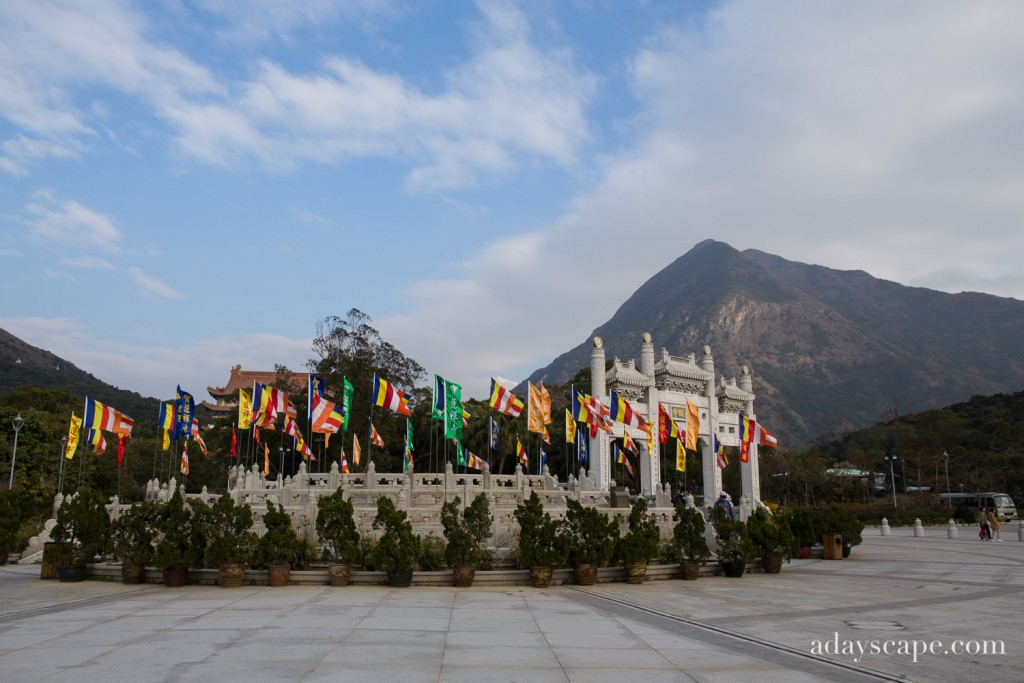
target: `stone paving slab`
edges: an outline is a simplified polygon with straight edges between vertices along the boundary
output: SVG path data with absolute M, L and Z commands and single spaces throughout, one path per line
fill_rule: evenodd
M 848 561 L 800 560 L 784 566 L 782 575 L 749 574 L 742 578 L 704 577 L 695 582 L 656 581 L 637 586 L 611 582 L 590 587 L 558 586 L 543 590 L 514 586 L 388 588 L 381 586 L 291 586 L 286 588 L 189 586 L 175 589 L 90 581 L 73 585 L 38 580 L 38 566 L 0 566 L 0 680 L 6 681 L 339 681 L 708 681 L 943 681 L 1024 681 L 1024 635 L 1020 626 L 1024 599 L 1024 544 L 1016 541 L 1016 527 L 1004 529 L 1005 543 L 980 542 L 967 526 L 959 539 L 946 539 L 945 529 L 928 529 L 924 538 L 914 538 L 909 529 L 895 529 L 889 538 L 868 530 Z M 915 663 L 910 655 L 811 654 L 814 641 L 938 640 L 1002 640 L 1004 655 L 923 654 Z

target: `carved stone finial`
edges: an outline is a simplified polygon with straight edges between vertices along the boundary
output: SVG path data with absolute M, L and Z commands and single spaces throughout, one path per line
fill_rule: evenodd
M 593 344 L 595 348 L 602 348 L 603 346 L 603 341 L 601 337 L 596 335 L 593 339 Z
M 644 332 L 643 335 L 643 339 L 645 343 L 650 343 L 652 340 L 652 336 L 650 332 Z

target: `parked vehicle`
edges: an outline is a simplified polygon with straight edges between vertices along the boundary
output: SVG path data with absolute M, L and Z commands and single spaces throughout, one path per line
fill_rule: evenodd
M 939 494 L 940 500 L 944 502 L 950 501 L 953 508 L 964 506 L 973 514 L 977 514 L 980 508 L 984 507 L 987 511 L 995 510 L 997 515 L 1003 520 L 1013 520 L 1018 519 L 1018 512 L 1014 502 L 1010 496 L 1004 493 L 994 492 L 981 492 L 979 493 L 948 493 Z

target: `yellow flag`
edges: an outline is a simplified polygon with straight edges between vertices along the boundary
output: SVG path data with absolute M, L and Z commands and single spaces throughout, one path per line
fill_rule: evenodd
M 648 433 L 648 437 L 646 446 L 649 456 L 653 457 L 654 443 L 654 439 L 649 431 Z
M 270 465 L 269 450 L 268 445 L 264 444 L 265 455 L 263 472 L 264 476 L 269 475 L 270 469 Z
M 251 396 L 243 389 L 239 389 L 239 405 L 238 428 L 244 430 L 250 428 L 251 424 L 252 402 Z
M 360 465 L 361 451 L 357 436 L 353 433 L 353 461 L 356 466 Z
M 697 405 L 687 399 L 686 432 L 685 448 L 696 451 L 698 434 L 700 426 L 699 409 Z
M 543 398 L 540 389 L 528 382 L 528 432 L 542 433 L 544 424 Z
M 575 443 L 576 437 L 576 430 L 577 426 L 569 409 L 565 409 L 565 421 L 566 443 Z
M 680 472 L 686 472 L 686 453 L 683 445 L 682 440 L 677 439 L 677 455 L 676 470 Z
M 551 424 L 552 420 L 551 413 L 551 396 L 541 381 L 539 389 L 541 406 L 542 420 L 545 425 Z
M 170 430 L 164 428 L 163 433 L 162 450 L 165 451 L 169 450 L 170 446 L 170 438 L 169 436 Z
M 77 417 L 72 413 L 67 442 L 65 450 L 65 459 L 72 459 L 78 444 L 80 436 L 82 424 L 82 419 Z

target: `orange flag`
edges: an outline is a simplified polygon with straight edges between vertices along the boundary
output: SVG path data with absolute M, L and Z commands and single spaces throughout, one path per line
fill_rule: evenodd
M 687 412 L 686 431 L 685 448 L 692 450 L 697 450 L 697 440 L 700 424 L 699 409 L 697 405 L 687 399 Z

